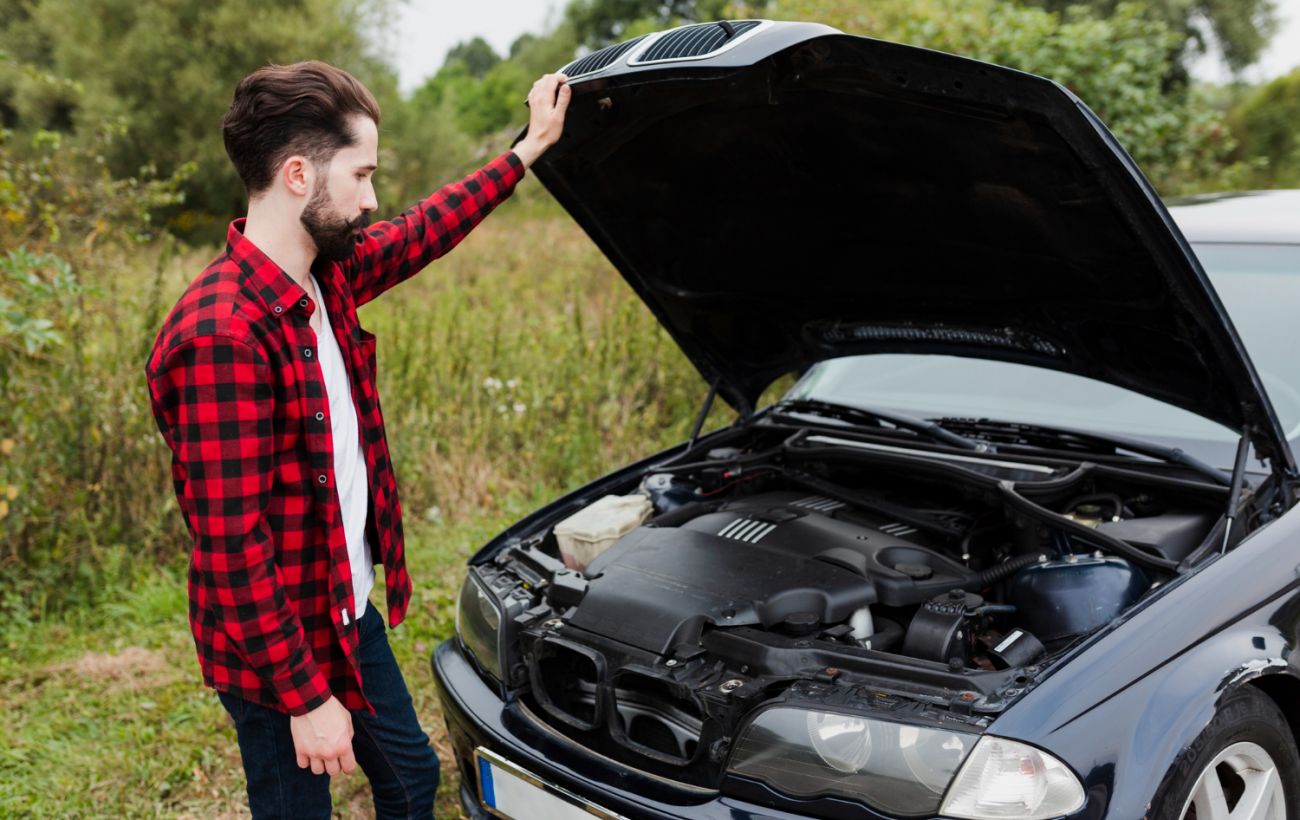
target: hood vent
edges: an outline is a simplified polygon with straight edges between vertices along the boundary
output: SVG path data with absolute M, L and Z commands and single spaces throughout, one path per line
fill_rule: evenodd
M 570 80 L 603 70 L 618 60 L 636 45 L 645 39 L 644 35 L 636 38 L 602 48 L 568 64 L 561 70 Z
M 761 21 L 747 20 L 733 22 L 727 21 L 687 26 L 670 31 L 657 39 L 641 54 L 631 61 L 630 65 L 640 65 L 678 60 L 696 59 L 712 55 L 730 47 L 759 26 Z

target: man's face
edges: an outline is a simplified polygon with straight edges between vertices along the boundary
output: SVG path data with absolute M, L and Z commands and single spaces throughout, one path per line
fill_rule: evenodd
M 363 115 L 355 115 L 350 119 L 355 139 L 354 144 L 339 150 L 328 163 L 314 164 L 315 178 L 311 195 L 300 217 L 301 221 L 317 248 L 318 259 L 340 261 L 352 255 L 361 232 L 369 223 L 369 214 L 377 208 L 372 178 L 377 166 L 377 127 L 371 119 Z

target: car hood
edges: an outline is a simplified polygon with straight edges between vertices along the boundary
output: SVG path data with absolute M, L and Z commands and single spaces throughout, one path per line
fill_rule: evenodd
M 826 358 L 863 353 L 932 353 L 1005 360 L 1071 372 L 1133 390 L 1241 430 L 1248 428 L 1258 454 L 1291 463 L 1284 436 L 1243 345 L 1202 269 L 1147 181 L 1098 118 L 1068 90 L 1041 77 L 932 51 L 852 36 L 819 25 L 763 22 L 704 56 L 684 49 L 650 52 L 660 34 L 608 49 L 569 66 L 573 95 L 563 138 L 534 165 L 536 176 L 599 246 L 702 373 L 734 407 L 747 414 L 773 379 Z

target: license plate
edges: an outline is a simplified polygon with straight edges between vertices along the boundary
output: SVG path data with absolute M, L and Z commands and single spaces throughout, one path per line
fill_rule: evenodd
M 474 751 L 481 804 L 494 816 L 511 820 L 591 820 L 596 817 L 605 820 L 625 820 L 618 815 L 602 808 L 559 787 L 546 782 L 486 749 L 479 747 Z

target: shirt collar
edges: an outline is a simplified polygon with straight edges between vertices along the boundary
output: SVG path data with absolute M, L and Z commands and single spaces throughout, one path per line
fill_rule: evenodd
M 277 264 L 243 234 L 246 218 L 241 217 L 230 223 L 227 236 L 227 254 L 248 276 L 251 283 L 272 314 L 277 317 L 283 317 L 295 308 L 303 310 L 309 315 L 315 307 L 314 295 L 303 288 Z M 335 266 L 331 264 L 316 264 L 312 269 L 324 292 L 325 282 Z

